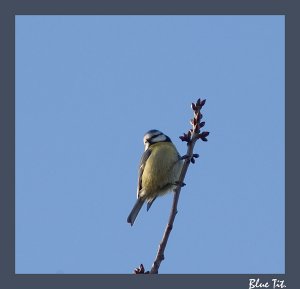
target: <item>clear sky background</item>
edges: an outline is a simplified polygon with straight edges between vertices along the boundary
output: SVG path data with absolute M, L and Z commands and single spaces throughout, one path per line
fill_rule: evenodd
M 194 152 L 201 154 L 195 165 L 190 166 L 180 197 L 178 212 L 159 273 L 285 273 L 284 238 L 284 16 L 16 16 L 16 273 L 129 273 L 141 263 L 149 270 L 155 256 L 171 209 L 172 193 L 157 199 L 149 211 L 143 208 L 132 228 L 126 219 L 136 199 L 138 165 L 143 149 L 142 137 L 148 129 L 158 129 L 170 136 L 181 154 L 186 153 L 186 145 L 178 137 L 190 128 L 189 120 L 193 116 L 189 105 L 199 97 L 208 99 L 203 111 L 206 130 L 210 131 L 208 143 L 198 142 Z

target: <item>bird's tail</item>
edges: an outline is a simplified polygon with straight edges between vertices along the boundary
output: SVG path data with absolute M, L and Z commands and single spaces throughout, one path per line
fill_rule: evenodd
M 138 214 L 144 203 L 144 202 L 145 201 L 140 198 L 138 198 L 134 206 L 127 219 L 127 222 L 131 224 L 131 226 L 132 226 Z

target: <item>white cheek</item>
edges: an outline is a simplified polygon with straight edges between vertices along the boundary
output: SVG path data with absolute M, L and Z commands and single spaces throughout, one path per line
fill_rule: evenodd
M 151 142 L 154 142 L 152 143 L 157 142 L 162 142 L 166 140 L 166 136 L 162 134 L 160 135 L 159 135 L 151 139 Z
M 149 143 L 147 141 L 145 144 L 145 152 L 149 147 Z
M 144 145 L 146 143 L 148 139 L 150 139 L 152 135 L 150 134 L 146 134 L 143 139 Z

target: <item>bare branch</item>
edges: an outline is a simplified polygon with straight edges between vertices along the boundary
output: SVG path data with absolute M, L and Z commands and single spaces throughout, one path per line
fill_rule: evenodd
M 198 139 L 200 139 L 203 141 L 207 141 L 207 137 L 209 134 L 209 132 L 204 132 L 200 133 L 200 129 L 205 126 L 205 122 L 200 122 L 203 116 L 200 111 L 205 104 L 206 100 L 198 99 L 196 103 L 192 103 L 191 107 L 194 112 L 194 118 L 190 121 L 192 128 L 188 132 L 179 137 L 183 141 L 187 142 L 187 153 L 181 158 L 185 160 L 178 182 L 178 184 L 174 190 L 174 196 L 171 211 L 167 225 L 164 232 L 163 237 L 159 245 L 158 251 L 150 272 L 150 274 L 157 274 L 161 263 L 164 259 L 164 253 L 170 234 L 172 230 L 174 221 L 177 213 L 177 206 L 181 190 L 184 184 L 185 175 L 186 175 L 190 162 L 195 163 L 195 158 L 199 158 L 199 155 L 193 153 L 194 147 Z
M 142 264 L 137 268 L 135 268 L 133 273 L 136 274 L 149 274 L 149 271 L 145 271 L 143 264 Z

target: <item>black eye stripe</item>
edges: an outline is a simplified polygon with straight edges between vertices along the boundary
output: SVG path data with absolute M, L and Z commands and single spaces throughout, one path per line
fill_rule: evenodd
M 151 140 L 161 135 L 164 135 L 161 133 L 157 133 L 159 134 L 154 134 L 148 139 Z
M 162 135 L 162 132 L 161 132 L 157 130 L 151 130 L 147 132 L 144 137 L 145 138 L 143 139 L 148 141 L 160 135 Z
M 171 142 L 170 138 L 160 131 L 158 130 L 151 130 L 147 132 L 144 137 L 144 144 L 148 143 L 150 145 L 161 142 Z

